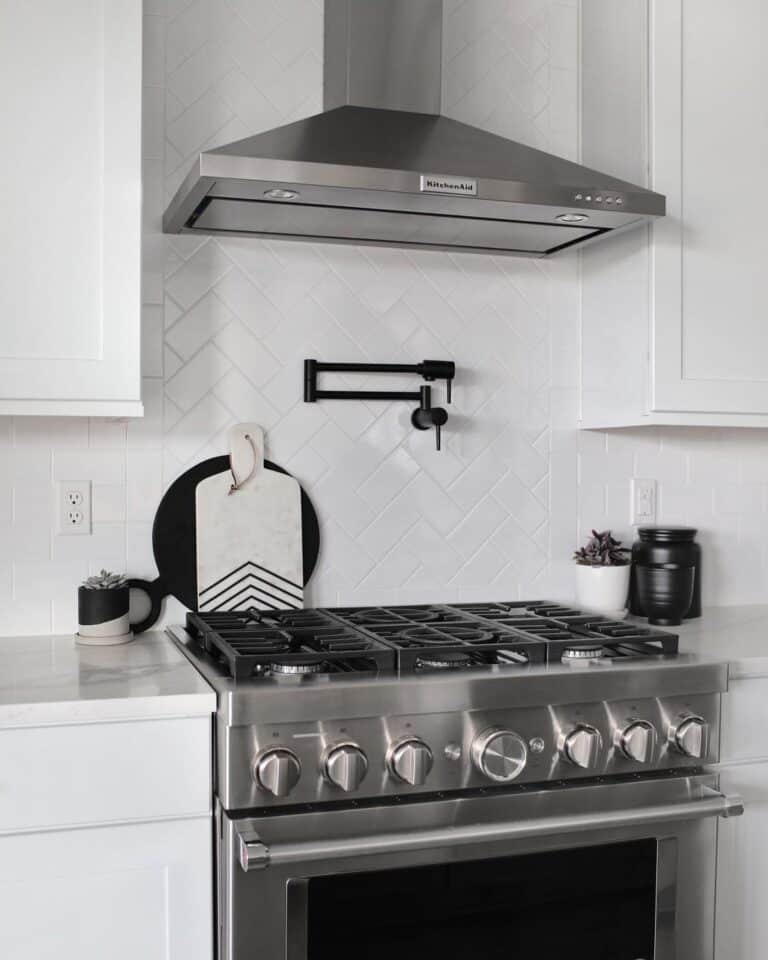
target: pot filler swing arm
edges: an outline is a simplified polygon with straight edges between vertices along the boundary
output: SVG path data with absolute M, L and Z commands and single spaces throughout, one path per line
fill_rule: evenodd
M 451 404 L 452 382 L 455 376 L 455 362 L 448 361 L 425 360 L 419 364 L 322 362 L 315 359 L 304 359 L 304 402 L 316 402 L 321 400 L 414 401 L 420 405 L 411 414 L 412 425 L 419 430 L 435 429 L 436 450 L 441 450 L 441 429 L 447 423 L 448 413 L 444 408 L 432 406 L 431 386 L 427 382 L 417 391 L 327 390 L 319 390 L 317 384 L 318 374 L 322 372 L 351 373 L 400 373 L 415 374 L 430 382 L 440 379 L 446 381 L 446 403 Z

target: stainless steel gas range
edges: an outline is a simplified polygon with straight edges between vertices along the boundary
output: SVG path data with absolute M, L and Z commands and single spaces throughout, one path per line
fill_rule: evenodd
M 678 655 L 676 636 L 658 630 L 596 617 L 557 604 L 529 602 L 188 615 L 186 628 L 172 628 L 174 639 L 218 692 L 215 743 L 218 945 L 219 960 L 314 960 L 535 957 L 539 960 L 707 960 L 712 954 L 716 817 L 742 813 L 741 800 L 722 795 L 708 765 L 717 761 L 721 694 L 727 686 L 727 666 Z

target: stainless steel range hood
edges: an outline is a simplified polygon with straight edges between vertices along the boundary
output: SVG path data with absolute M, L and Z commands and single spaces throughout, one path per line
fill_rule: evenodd
M 665 214 L 664 196 L 440 115 L 442 46 L 442 0 L 325 0 L 325 112 L 201 154 L 165 214 L 164 231 L 428 248 L 544 257 Z

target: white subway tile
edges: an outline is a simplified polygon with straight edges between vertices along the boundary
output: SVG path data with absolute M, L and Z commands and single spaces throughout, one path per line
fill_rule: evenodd
M 125 485 L 109 484 L 94 484 L 92 488 L 92 515 L 94 524 L 123 524 L 126 519 L 126 489 Z
M 0 636 L 32 636 L 48 634 L 52 632 L 52 620 L 51 601 L 41 594 L 31 601 L 6 603 L 0 604 Z
M 143 60 L 142 81 L 145 86 L 163 87 L 165 80 L 165 43 L 166 25 L 164 17 L 152 15 L 145 15 L 143 22 Z
M 655 479 L 659 482 L 678 484 L 686 483 L 688 467 L 688 456 L 683 452 L 665 450 L 660 453 L 648 453 L 642 450 L 637 453 L 635 462 L 634 475 L 638 477 Z
M 79 446 L 88 445 L 88 419 L 80 417 L 71 418 L 37 417 L 17 417 L 14 421 L 14 445 L 19 448 L 35 448 Z
M 163 330 L 164 308 L 157 304 L 146 305 L 142 306 L 141 321 L 141 369 L 143 377 L 163 377 Z
M 150 448 L 159 449 L 162 444 L 163 422 L 163 384 L 161 379 L 145 378 L 142 381 L 142 396 L 144 407 L 144 417 L 129 420 L 126 427 L 126 440 L 128 449 L 135 449 Z
M 161 450 L 129 450 L 127 457 L 126 516 L 129 524 L 148 523 L 153 519 L 163 493 L 163 460 Z
M 766 484 L 727 484 L 714 486 L 714 508 L 715 514 L 738 514 L 757 515 L 765 511 L 766 503 Z
M 158 574 L 152 547 L 152 524 L 129 522 L 126 527 L 126 570 L 131 577 L 150 580 L 154 580 Z
M 125 449 L 127 429 L 127 422 L 111 419 L 90 419 L 89 424 L 89 443 L 91 447 Z
M 125 451 L 121 449 L 91 449 L 53 450 L 53 476 L 55 481 L 72 480 L 89 480 L 93 483 L 114 484 L 125 484 Z
M 104 568 L 120 573 L 125 571 L 126 560 L 125 543 L 125 524 L 94 524 L 91 536 L 57 536 L 53 538 L 53 560 L 66 562 L 79 570 L 85 565 L 89 574 L 95 573 Z

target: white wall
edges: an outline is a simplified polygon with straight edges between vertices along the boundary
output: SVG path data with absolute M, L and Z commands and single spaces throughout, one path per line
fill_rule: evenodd
M 322 519 L 324 551 L 308 600 L 319 603 L 568 595 L 572 588 L 571 554 L 578 525 L 626 525 L 629 477 L 637 471 L 661 479 L 663 517 L 701 523 L 707 548 L 740 546 L 725 559 L 710 558 L 707 599 L 732 602 L 759 597 L 764 581 L 762 450 L 756 434 L 672 431 L 662 434 L 576 435 L 578 260 L 572 255 L 549 262 L 380 249 L 162 236 L 160 214 L 197 151 L 321 109 L 321 0 L 145 0 L 145 68 L 144 421 L 130 424 L 26 419 L 0 420 L 0 633 L 67 631 L 75 624 L 75 586 L 88 572 L 104 566 L 152 576 L 151 521 L 163 488 L 188 465 L 224 451 L 223 435 L 231 422 L 258 419 L 267 430 L 268 454 L 304 482 Z M 460 119 L 565 155 L 577 156 L 577 0 L 515 0 L 511 3 L 446 0 L 445 111 Z M 302 404 L 301 363 L 306 356 L 337 360 L 455 359 L 459 370 L 444 452 L 434 453 L 431 437 L 412 431 L 407 404 Z M 51 479 L 94 480 L 94 536 L 62 538 L 55 536 Z M 705 454 L 716 442 L 729 457 Z

